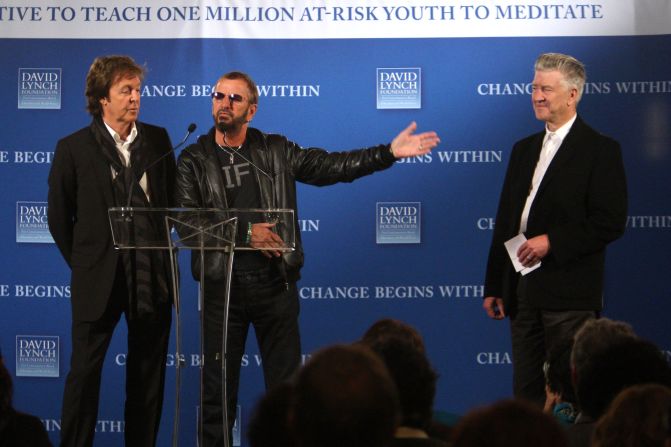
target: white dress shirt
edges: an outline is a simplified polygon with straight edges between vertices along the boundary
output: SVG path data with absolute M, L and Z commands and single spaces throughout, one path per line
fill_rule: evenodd
M 530 209 L 543 178 L 550 164 L 578 115 L 574 115 L 568 122 L 553 132 L 549 131 L 546 125 L 546 130 L 540 155 L 532 178 L 532 182 L 528 196 L 520 220 L 520 234 L 526 231 Z
M 123 140 L 119 134 L 106 123 L 104 124 L 114 140 L 118 152 L 121 157 L 122 162 L 124 166 L 129 167 L 131 163 L 130 156 L 130 146 L 136 138 L 138 133 L 134 122 L 127 139 Z M 140 185 L 146 196 L 148 201 L 150 200 L 147 183 L 147 176 L 144 172 L 139 182 Z M 116 178 L 116 173 L 112 167 L 112 178 Z

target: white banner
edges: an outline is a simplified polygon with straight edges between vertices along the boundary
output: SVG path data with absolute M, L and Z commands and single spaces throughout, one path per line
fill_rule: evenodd
M 302 39 L 325 38 L 406 38 L 485 37 L 650 35 L 671 34 L 671 0 L 605 0 L 567 1 L 555 0 L 513 1 L 509 0 L 481 1 L 384 0 L 342 1 L 337 0 L 318 2 L 308 0 L 256 1 L 179 0 L 153 1 L 64 0 L 60 1 L 17 0 L 0 3 L 0 38 L 65 38 L 82 39 L 187 38 Z

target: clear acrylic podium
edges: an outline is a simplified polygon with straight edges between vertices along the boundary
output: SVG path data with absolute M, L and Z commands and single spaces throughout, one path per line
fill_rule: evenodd
M 176 374 L 175 379 L 175 408 L 172 438 L 172 445 L 177 447 L 179 440 L 181 369 L 184 365 L 181 347 L 181 307 L 179 275 L 177 256 L 179 250 L 197 251 L 200 256 L 200 266 L 205 266 L 205 253 L 209 251 L 219 251 L 225 254 L 222 267 L 225 271 L 224 317 L 222 336 L 222 400 L 224 433 L 228 433 L 228 414 L 226 380 L 228 314 L 234 253 L 241 250 L 269 250 L 285 252 L 295 250 L 295 222 L 294 211 L 289 209 L 238 209 L 160 208 L 119 207 L 109 209 L 108 213 L 115 248 L 121 250 L 165 250 L 169 256 L 170 278 L 175 315 Z M 274 223 L 272 230 L 283 242 L 248 240 L 248 226 L 255 223 Z M 198 307 L 200 315 L 200 358 L 204 360 L 203 343 L 204 333 L 203 318 L 205 282 L 204 268 L 200 268 Z M 200 374 L 198 444 L 202 445 L 203 360 Z M 148 233 L 143 230 L 150 223 L 155 230 Z M 224 436 L 225 446 L 229 447 L 229 436 Z

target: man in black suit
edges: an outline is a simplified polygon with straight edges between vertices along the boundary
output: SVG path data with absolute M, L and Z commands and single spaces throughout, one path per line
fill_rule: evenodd
M 626 181 L 619 143 L 589 127 L 577 114 L 577 105 L 581 97 L 586 77 L 583 64 L 571 56 L 550 53 L 539 56 L 535 64 L 535 75 L 532 85 L 532 103 L 536 117 L 545 123 L 545 130 L 517 142 L 513 148 L 501 194 L 487 268 L 483 306 L 489 317 L 499 320 L 510 316 L 513 362 L 513 386 L 515 396 L 529 399 L 542 404 L 544 397 L 544 381 L 542 367 L 546 354 L 556 341 L 571 335 L 588 319 L 597 317 L 602 307 L 603 280 L 606 245 L 623 235 L 626 223 L 627 201 Z M 503 243 L 520 234 L 527 238 L 513 253 L 512 257 L 524 270 L 517 274 Z
M 123 312 L 128 326 L 128 348 L 126 362 L 125 445 L 150 446 L 155 445 L 162 407 L 166 358 L 171 319 L 167 260 L 163 253 L 156 250 L 134 251 L 118 251 L 114 249 L 108 216 L 108 207 L 126 206 L 129 197 L 132 206 L 165 207 L 172 205 L 175 163 L 169 138 L 165 129 L 137 121 L 140 103 L 140 89 L 145 69 L 126 56 L 108 56 L 95 59 L 86 78 L 87 109 L 93 118 L 90 125 L 60 140 L 57 145 L 49 178 L 48 219 L 51 234 L 71 270 L 72 336 L 72 358 L 64 392 L 61 427 L 61 446 L 92 446 L 97 417 L 102 366 L 114 330 Z M 154 222 L 135 220 L 145 233 L 160 231 Z

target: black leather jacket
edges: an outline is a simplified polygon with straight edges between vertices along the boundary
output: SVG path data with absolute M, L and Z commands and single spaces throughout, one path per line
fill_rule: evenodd
M 248 128 L 246 141 L 251 149 L 251 161 L 275 180 L 273 181 L 262 173 L 255 171 L 255 176 L 259 186 L 262 208 L 279 208 L 294 209 L 297 221 L 296 181 L 318 186 L 323 186 L 341 182 L 350 182 L 358 178 L 390 167 L 395 160 L 389 149 L 389 145 L 384 145 L 344 152 L 330 152 L 317 148 L 302 148 L 281 135 L 264 133 L 254 128 Z M 178 206 L 188 208 L 228 208 L 220 164 L 216 152 L 217 148 L 214 138 L 215 131 L 213 127 L 209 133 L 198 138 L 198 142 L 184 149 L 179 157 L 176 183 L 175 199 Z M 300 270 L 303 264 L 303 254 L 300 231 L 296 231 L 296 250 L 283 255 L 283 270 L 287 281 L 297 281 L 300 277 Z M 224 279 L 223 254 L 213 251 L 206 254 L 205 279 L 219 282 Z M 200 280 L 200 257 L 193 253 L 191 262 L 194 279 Z

